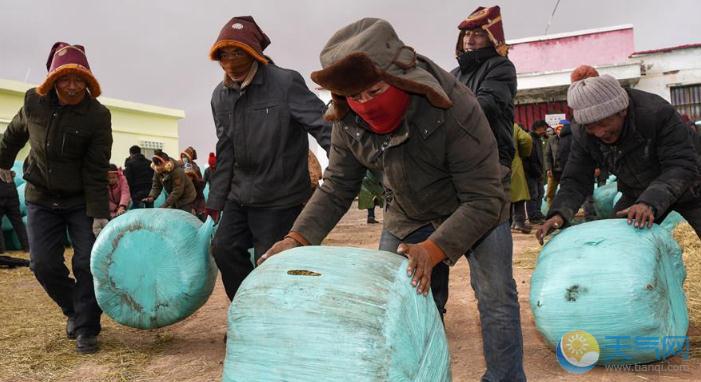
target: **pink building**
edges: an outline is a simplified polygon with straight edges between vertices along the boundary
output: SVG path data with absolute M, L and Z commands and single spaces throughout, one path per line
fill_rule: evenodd
M 518 73 L 518 90 L 516 100 L 515 120 L 527 128 L 536 120 L 543 119 L 547 115 L 571 117 L 571 113 L 566 103 L 566 94 L 570 81 L 569 75 L 573 69 L 582 64 L 588 64 L 595 67 L 602 73 L 610 74 L 622 81 L 623 85 L 634 85 L 640 78 L 640 64 L 631 64 L 629 57 L 634 51 L 634 33 L 632 25 L 619 26 L 532 37 L 508 41 L 510 46 L 509 57 L 514 63 Z
M 677 107 L 680 113 L 689 115 L 693 121 L 701 118 L 701 44 L 693 44 L 636 52 L 634 45 L 634 29 L 632 25 L 618 26 L 519 39 L 507 41 L 510 46 L 509 57 L 516 67 L 518 78 L 518 89 L 516 99 L 515 121 L 528 128 L 535 120 L 544 119 L 549 114 L 553 120 L 563 114 L 570 119 L 571 113 L 566 103 L 566 93 L 570 83 L 570 72 L 582 63 L 592 65 L 602 74 L 609 74 L 618 79 L 623 86 L 635 88 L 658 94 Z

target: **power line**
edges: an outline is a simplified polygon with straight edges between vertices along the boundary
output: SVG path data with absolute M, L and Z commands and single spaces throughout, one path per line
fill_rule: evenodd
M 547 25 L 545 29 L 545 33 L 543 34 L 547 35 L 549 28 L 559 5 L 560 1 L 561 0 L 557 0 L 551 15 L 548 21 Z

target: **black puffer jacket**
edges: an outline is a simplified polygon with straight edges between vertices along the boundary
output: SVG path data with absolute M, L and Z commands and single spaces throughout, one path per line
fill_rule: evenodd
M 466 85 L 475 94 L 496 138 L 498 146 L 500 163 L 510 168 L 515 152 L 512 134 L 514 119 L 514 98 L 516 94 L 517 86 L 516 70 L 512 62 L 506 57 L 501 56 L 495 53 L 486 59 L 475 69 L 463 72 L 460 67 L 454 69 L 450 72 L 462 83 Z
M 539 180 L 544 180 L 544 167 L 543 138 L 531 131 L 530 135 L 533 141 L 531 153 L 529 157 L 523 159 L 523 163 L 524 169 L 528 178 Z
M 85 205 L 87 216 L 97 218 L 109 218 L 108 186 L 107 175 L 112 144 L 111 117 L 109 110 L 93 97 L 87 95 L 78 105 L 60 106 L 54 89 L 46 96 L 39 96 L 34 88 L 26 91 L 23 106 L 10 123 L 4 133 L 0 145 L 0 168 L 10 169 L 17 154 L 28 142 L 31 148 L 27 161 L 28 165 L 23 177 L 27 182 L 25 194 L 27 202 L 51 208 L 71 208 Z
M 560 133 L 558 147 L 558 157 L 561 167 L 564 172 L 570 155 L 573 137 L 572 133 L 572 129 L 571 125 L 567 124 L 562 129 Z
M 587 194 L 591 193 L 594 181 L 593 173 L 596 167 L 607 169 L 618 178 L 618 188 L 623 194 L 622 200 L 628 200 L 629 204 L 643 202 L 654 208 L 656 221 L 676 205 L 685 205 L 691 202 L 701 202 L 701 163 L 692 143 L 694 138 L 690 130 L 682 124 L 678 114 L 669 103 L 657 95 L 637 90 L 627 90 L 630 101 L 621 137 L 615 145 L 606 145 L 594 137 L 586 134 L 583 127 L 577 125 L 573 130 L 573 140 L 568 163 L 561 180 L 560 190 L 554 200 L 549 217 L 558 214 L 569 222 L 583 202 Z M 617 209 L 628 207 L 617 205 Z
M 148 195 L 150 190 L 151 190 L 154 171 L 151 167 L 151 161 L 145 158 L 143 154 L 135 154 L 125 159 L 125 169 L 124 173 L 128 183 L 132 200 L 140 201 Z

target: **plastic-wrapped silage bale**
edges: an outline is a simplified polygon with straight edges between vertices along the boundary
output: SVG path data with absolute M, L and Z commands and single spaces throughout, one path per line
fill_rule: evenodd
M 442 324 L 431 295 L 417 295 L 406 273 L 407 261 L 403 257 L 387 252 L 341 247 L 303 247 L 290 250 L 269 259 L 246 278 L 237 293 L 230 307 L 227 351 L 222 381 L 316 381 L 425 381 L 438 382 L 450 380 L 450 365 L 447 342 Z
M 15 161 L 11 169 L 11 170 L 15 172 L 14 182 L 16 186 L 19 186 L 25 183 L 25 181 L 23 178 L 24 173 L 23 168 L 23 162 L 21 161 Z
M 139 209 L 130 211 L 110 221 L 98 237 L 92 251 L 91 266 L 98 303 L 107 315 L 121 324 L 136 328 L 149 329 L 170 325 L 189 316 L 206 302 L 214 287 L 217 269 L 209 250 L 214 221 L 209 219 L 203 224 L 194 216 L 184 211 L 172 209 Z
M 26 182 L 25 182 L 20 185 L 17 186 L 17 190 L 19 199 L 19 203 L 20 211 L 21 216 L 26 216 L 27 214 L 27 209 L 25 197 Z
M 607 183 L 606 185 L 594 189 L 593 194 L 594 207 L 598 218 L 603 219 L 614 217 L 614 200 L 618 192 L 617 185 L 617 181 Z
M 651 229 L 635 229 L 623 219 L 608 219 L 581 224 L 561 231 L 543 247 L 532 275 L 530 301 L 537 328 L 554 349 L 564 334 L 576 330 L 582 330 L 594 336 L 598 342 L 601 352 L 597 364 L 620 363 L 643 363 L 655 361 L 664 353 L 664 339 L 687 335 L 688 315 L 683 284 L 686 275 L 679 246 L 665 228 L 655 224 Z M 624 348 L 615 348 L 617 340 L 610 337 L 621 337 L 626 343 Z M 647 341 L 648 347 L 636 347 L 634 342 L 641 338 Z M 651 339 L 657 339 L 657 346 L 649 346 Z

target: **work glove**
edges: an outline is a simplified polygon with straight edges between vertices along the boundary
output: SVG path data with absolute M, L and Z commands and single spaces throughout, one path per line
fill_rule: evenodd
M 108 223 L 108 219 L 102 218 L 94 218 L 93 220 L 92 229 L 95 237 L 98 237 L 99 234 L 102 230 L 107 224 Z
M 6 183 L 12 183 L 14 178 L 12 170 L 8 169 L 0 169 L 0 180 Z

